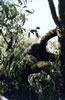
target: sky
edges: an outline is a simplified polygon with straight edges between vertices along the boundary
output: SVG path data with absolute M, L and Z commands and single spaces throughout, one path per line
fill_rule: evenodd
M 42 37 L 45 33 L 46 35 L 46 32 L 50 31 L 50 30 L 55 28 L 56 26 L 54 23 L 53 19 L 52 18 L 48 3 L 48 0 L 32 0 L 32 2 L 29 2 L 28 5 L 28 9 L 30 10 L 34 9 L 34 13 L 28 16 L 28 20 L 25 25 L 25 26 L 27 29 L 32 28 L 34 28 L 38 26 L 40 27 L 39 33 Z M 58 10 L 58 0 L 54 0 L 55 5 L 57 13 L 58 13 L 57 8 Z

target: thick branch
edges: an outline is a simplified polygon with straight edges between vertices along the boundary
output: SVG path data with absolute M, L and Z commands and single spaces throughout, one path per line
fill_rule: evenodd
M 56 12 L 53 0 L 48 0 L 50 9 L 52 16 L 53 19 L 56 25 L 60 27 L 60 25 L 61 25 L 56 13 Z

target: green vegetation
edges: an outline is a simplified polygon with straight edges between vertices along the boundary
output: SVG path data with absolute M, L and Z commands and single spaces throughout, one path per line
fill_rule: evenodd
M 58 55 L 58 50 L 56 50 L 56 51 L 55 54 L 57 53 L 56 57 L 56 61 L 54 62 L 48 62 L 51 63 L 52 67 L 49 67 L 42 70 L 38 73 L 33 73 L 29 74 L 29 69 L 26 67 L 32 67 L 30 68 L 34 70 L 34 65 L 38 62 L 37 59 L 36 59 L 30 55 L 27 54 L 27 48 L 32 44 L 32 40 L 29 38 L 30 36 L 30 33 L 35 34 L 36 34 L 37 37 L 39 37 L 37 30 L 40 28 L 38 26 L 36 29 L 32 29 L 30 32 L 26 34 L 26 29 L 23 28 L 24 25 L 26 20 L 25 17 L 27 16 L 21 12 L 19 12 L 17 8 L 20 8 L 23 4 L 24 3 L 25 5 L 23 8 L 22 6 L 22 10 L 26 7 L 27 0 L 23 0 L 24 2 L 21 2 L 21 0 L 18 0 L 18 5 L 14 3 L 15 4 L 8 2 L 6 4 L 6 0 L 5 1 L 5 2 L 2 0 L 0 0 L 0 94 L 5 96 L 6 97 L 10 100 L 60 100 L 58 99 L 62 98 L 63 86 L 62 76 L 60 70 L 60 61 Z M 26 10 L 28 13 L 32 13 L 30 11 Z M 55 44 L 52 44 L 54 47 L 56 49 Z M 27 34 L 28 34 L 29 37 L 27 37 Z

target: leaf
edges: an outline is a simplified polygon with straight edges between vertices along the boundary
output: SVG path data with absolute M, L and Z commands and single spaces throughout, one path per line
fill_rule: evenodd
M 16 17 L 17 15 L 17 7 L 16 9 L 15 5 L 11 4 L 10 5 L 6 6 L 8 5 L 4 5 L 3 9 L 5 10 L 6 15 L 8 19 L 12 19 Z
M 6 5 L 4 5 L 3 8 L 4 12 L 5 11 L 7 19 L 8 17 L 9 13 L 8 15 L 9 7 Z
M 23 29 L 26 33 L 26 29 L 24 28 Z
M 27 12 L 31 14 L 32 14 L 34 13 L 29 10 L 24 10 Z
M 22 17 L 23 25 L 24 25 L 26 20 L 25 19 L 25 14 L 23 14 Z
M 28 34 L 28 37 L 30 37 L 30 31 Z
M 2 33 L 2 29 L 0 29 L 0 33 Z
M 30 32 L 34 34 L 35 33 L 38 31 L 34 29 L 30 31 Z
M 36 31 L 36 37 L 39 38 L 39 35 Z
M 22 5 L 23 4 L 21 0 L 18 0 L 18 2 Z
M 27 8 L 26 4 L 24 7 L 23 5 L 23 8 Z
M 40 29 L 40 27 L 36 27 L 36 29 Z
M 10 6 L 10 10 L 11 14 L 10 19 L 12 19 L 16 17 L 17 15 L 17 10 L 15 6 L 11 5 Z

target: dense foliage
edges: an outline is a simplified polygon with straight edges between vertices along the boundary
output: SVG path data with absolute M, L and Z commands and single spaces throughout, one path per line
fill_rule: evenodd
M 24 26 L 26 20 L 25 16 L 26 18 L 25 14 L 22 13 L 22 11 L 25 7 L 26 7 L 27 0 L 23 0 L 21 3 L 21 0 L 17 0 L 18 4 L 17 3 L 0 0 L 0 94 L 5 96 L 10 100 L 35 100 L 33 99 L 42 100 L 59 100 L 62 96 L 63 85 L 62 84 L 62 76 L 60 72 L 60 67 L 59 69 L 60 63 L 58 55 L 56 59 L 56 62 L 53 63 L 51 62 L 48 63 L 52 63 L 53 67 L 47 68 L 44 70 L 43 70 L 38 73 L 34 73 L 34 74 L 27 75 L 27 67 L 28 63 L 31 67 L 32 65 L 32 70 L 34 67 L 34 65 L 37 61 L 37 59 L 36 59 L 30 55 L 29 55 L 26 53 L 28 46 L 32 44 L 32 41 L 27 37 L 26 30 L 23 26 Z M 28 34 L 29 37 L 30 35 L 30 33 L 36 34 L 37 38 L 38 36 L 39 38 L 37 30 L 40 28 L 38 26 L 36 29 L 32 29 Z M 26 5 L 21 8 L 22 4 L 24 3 Z M 25 10 L 29 13 L 32 13 L 28 10 Z M 22 10 L 21 10 L 17 10 L 20 9 L 20 7 Z M 54 44 L 53 44 L 55 48 L 56 48 Z M 54 50 L 58 51 L 57 49 Z

